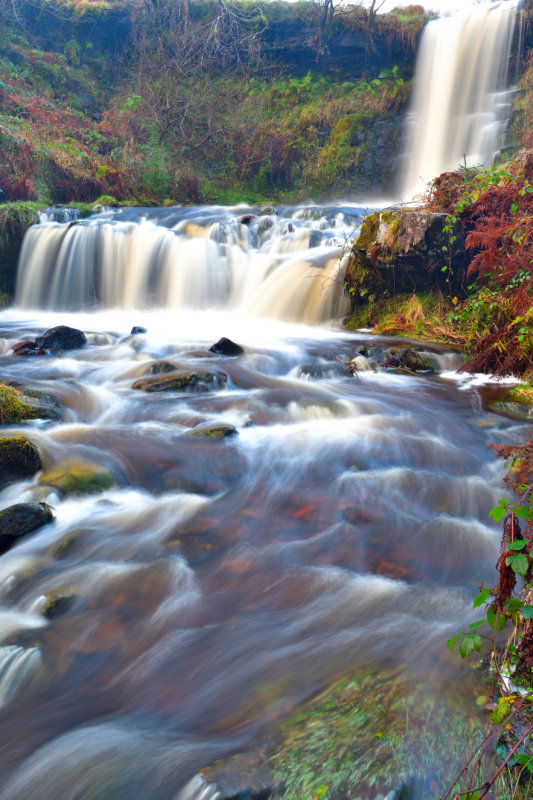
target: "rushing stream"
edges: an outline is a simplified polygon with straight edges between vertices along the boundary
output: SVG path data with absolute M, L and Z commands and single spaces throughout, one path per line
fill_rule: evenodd
M 0 376 L 58 396 L 64 405 L 63 420 L 2 429 L 2 437 L 23 431 L 41 448 L 44 470 L 70 457 L 96 462 L 111 471 L 116 484 L 98 495 L 62 496 L 34 480 L 11 484 L 0 492 L 0 509 L 20 501 L 45 500 L 54 506 L 55 521 L 23 540 L 0 558 L 0 706 L 1 800 L 43 799 L 162 800 L 215 796 L 183 789 L 202 765 L 252 745 L 297 704 L 335 677 L 364 664 L 408 664 L 424 673 L 434 658 L 441 660 L 440 681 L 454 681 L 458 664 L 445 658 L 445 640 L 468 622 L 478 582 L 493 580 L 500 533 L 488 524 L 487 510 L 502 494 L 502 467 L 487 448 L 487 442 L 522 442 L 524 426 L 485 410 L 503 389 L 455 374 L 461 356 L 435 347 L 425 351 L 438 372 L 415 375 L 377 369 L 350 376 L 340 362 L 353 358 L 361 347 L 382 348 L 392 344 L 369 336 L 257 317 L 232 307 L 219 309 L 159 308 L 52 312 L 15 308 L 0 313 Z M 220 376 L 215 391 L 146 393 L 131 388 L 153 362 L 164 359 L 185 370 L 211 370 Z M 90 343 L 81 349 L 31 359 L 13 356 L 13 344 L 60 323 L 86 330 Z M 75 599 L 68 611 L 49 621 L 41 615 L 48 594 L 70 591 Z M 228 358 L 207 349 L 223 335 L 245 346 L 245 354 Z M 236 427 L 237 434 L 217 440 L 189 435 L 192 430 L 222 424 Z M 66 236 L 66 226 L 41 227 L 42 237 Z M 50 277 L 53 264 L 38 240 L 42 268 Z M 147 333 L 129 335 L 133 325 L 145 326 Z

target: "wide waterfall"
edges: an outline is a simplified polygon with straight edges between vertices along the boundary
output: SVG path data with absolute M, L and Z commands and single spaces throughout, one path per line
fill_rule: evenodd
M 516 13 L 516 4 L 500 6 L 480 6 L 451 17 L 440 18 L 428 24 L 423 34 L 417 61 L 411 110 L 407 121 L 405 165 L 401 177 L 401 195 L 404 201 L 422 192 L 429 181 L 443 172 L 456 169 L 461 165 L 471 166 L 491 164 L 500 145 L 510 110 L 511 92 L 505 88 Z
M 68 224 L 45 221 L 31 228 L 25 239 L 20 259 L 16 296 L 17 305 L 24 308 L 81 309 L 95 307 L 145 308 L 150 307 L 185 308 L 226 308 L 259 317 L 273 317 L 289 321 L 319 323 L 347 312 L 347 299 L 342 287 L 348 242 L 360 224 L 364 208 L 323 208 L 308 206 L 299 208 L 271 209 L 183 208 L 106 211 L 89 219 Z

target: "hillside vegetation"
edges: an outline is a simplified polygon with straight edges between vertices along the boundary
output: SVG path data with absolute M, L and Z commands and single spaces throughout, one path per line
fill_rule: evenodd
M 357 4 L 324 18 L 324 8 L 311 2 L 263 4 L 181 0 L 19 0 L 0 0 L 0 145 L 3 155 L 0 179 L 3 200 L 37 200 L 43 202 L 93 201 L 102 194 L 143 203 L 294 199 L 339 196 L 351 190 L 379 190 L 390 177 L 392 161 L 398 150 L 400 128 L 398 112 L 407 100 L 418 36 L 426 18 L 420 5 L 372 18 Z

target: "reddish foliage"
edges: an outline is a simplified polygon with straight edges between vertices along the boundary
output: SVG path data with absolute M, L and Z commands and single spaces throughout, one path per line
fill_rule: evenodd
M 463 217 L 463 221 L 474 227 L 466 236 L 466 248 L 474 253 L 467 272 L 468 279 L 477 276 L 494 291 L 499 293 L 494 303 L 492 326 L 487 335 L 477 342 L 465 369 L 472 372 L 491 372 L 498 377 L 511 374 L 521 375 L 533 368 L 533 354 L 524 337 L 523 320 L 527 316 L 533 302 L 533 191 L 526 180 L 508 179 L 496 186 L 492 186 L 484 192 Z

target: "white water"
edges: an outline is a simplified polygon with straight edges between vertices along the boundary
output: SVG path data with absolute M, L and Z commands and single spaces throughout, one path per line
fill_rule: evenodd
M 502 140 L 510 110 L 511 94 L 506 85 L 511 45 L 517 8 L 513 3 L 500 6 L 480 6 L 451 17 L 446 17 L 430 22 L 424 30 L 418 55 L 413 94 L 406 132 L 407 147 L 401 179 L 401 198 L 407 200 L 424 191 L 429 181 L 446 171 L 454 170 L 466 162 L 467 167 L 491 164 Z
M 262 214 L 255 209 L 238 208 L 230 209 L 214 208 L 112 211 L 72 224 L 45 222 L 30 229 L 25 239 L 20 259 L 16 295 L 16 305 L 25 308 L 80 309 L 94 307 L 146 308 L 151 306 L 178 309 L 226 308 L 255 317 L 272 317 L 289 321 L 319 323 L 346 313 L 348 304 L 342 285 L 349 243 L 360 225 L 363 209 L 355 207 L 323 208 L 309 206 Z M 242 224 L 243 215 L 253 215 L 249 224 Z

